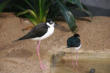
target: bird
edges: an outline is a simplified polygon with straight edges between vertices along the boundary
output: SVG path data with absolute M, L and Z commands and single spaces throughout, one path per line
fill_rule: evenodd
M 41 59 L 39 49 L 40 51 L 40 46 L 41 40 L 43 40 L 51 36 L 54 32 L 55 27 L 56 23 L 50 19 L 49 18 L 46 22 L 38 24 L 34 27 L 26 34 L 22 37 L 14 41 L 28 40 L 27 39 L 33 40 L 37 40 L 38 42 L 37 46 L 36 51 L 40 65 L 41 70 L 43 70 L 47 67 L 42 63 Z
M 76 67 L 78 64 L 78 51 L 81 47 L 81 43 L 80 36 L 78 33 L 75 33 L 75 34 L 68 38 L 67 41 L 67 48 L 74 48 L 76 51 Z M 73 61 L 72 64 L 73 66 Z

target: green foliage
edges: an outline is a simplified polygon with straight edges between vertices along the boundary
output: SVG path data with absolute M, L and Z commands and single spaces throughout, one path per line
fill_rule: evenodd
M 92 14 L 86 9 L 85 9 L 83 4 L 81 4 L 80 0 L 57 0 L 53 2 L 55 3 L 51 8 L 50 14 L 49 12 L 51 18 L 56 18 L 56 16 L 62 15 L 68 24 L 71 30 L 71 31 L 76 32 L 75 29 L 76 31 L 77 26 L 75 20 L 75 16 L 69 8 L 69 6 L 67 6 L 67 2 L 68 3 L 72 5 L 76 5 L 78 7 L 74 9 L 77 9 L 83 12 L 84 12 L 90 16 L 92 19 Z M 52 9 L 52 7 L 53 7 L 53 8 Z M 52 12 L 52 13 L 51 14 L 51 12 Z
M 32 0 L 32 2 L 29 0 L 25 0 L 23 1 L 27 4 L 25 5 L 29 5 L 27 7 L 29 8 L 24 8 L 20 6 L 16 6 L 22 10 L 24 11 L 17 14 L 18 16 L 23 15 L 26 17 L 35 25 L 42 22 L 45 22 L 47 17 L 48 11 L 49 6 L 48 8 L 49 4 L 49 2 L 47 6 L 46 4 L 48 0 L 38 0 L 40 1 L 36 0 Z M 45 5 L 46 5 L 46 6 L 45 7 Z
M 93 17 L 91 13 L 87 10 L 85 9 L 83 4 L 81 4 L 80 0 L 66 0 L 72 4 L 76 4 L 79 8 L 80 10 L 86 13 L 92 18 Z
M 75 31 L 76 27 L 77 27 L 75 23 L 75 19 L 72 13 L 68 10 L 66 6 L 58 0 L 57 1 L 57 2 L 59 6 L 60 10 L 64 17 L 69 26 L 72 31 Z
M 24 11 L 19 13 L 18 12 L 18 16 L 20 15 L 24 15 L 26 17 L 35 25 L 42 22 L 45 22 L 47 18 L 51 18 L 55 19 L 57 16 L 62 15 L 68 24 L 71 30 L 71 31 L 75 31 L 77 27 L 75 20 L 75 18 L 68 6 L 67 7 L 66 3 L 69 3 L 73 5 L 76 5 L 79 10 L 84 12 L 90 16 L 92 19 L 92 14 L 86 9 L 82 6 L 85 6 L 81 4 L 80 0 L 24 0 L 24 1 L 27 6 L 28 7 L 23 6 L 25 7 L 17 6 L 18 7 Z
M 10 1 L 11 0 L 6 0 L 1 3 L 0 4 L 0 13 L 1 13 Z

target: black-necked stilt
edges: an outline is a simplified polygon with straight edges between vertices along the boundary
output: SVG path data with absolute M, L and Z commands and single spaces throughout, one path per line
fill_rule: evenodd
M 54 33 L 54 30 L 55 22 L 52 21 L 52 20 L 48 20 L 46 21 L 48 22 L 39 24 L 33 28 L 32 29 L 31 31 L 22 37 L 15 41 L 23 40 L 27 39 L 38 40 L 38 44 L 36 49 L 38 58 L 40 63 L 40 67 L 42 70 L 45 69 L 45 66 L 43 65 L 41 60 L 39 51 L 40 45 L 41 40 L 42 40 L 50 36 Z
M 80 36 L 79 34 L 74 34 L 74 35 L 68 38 L 67 41 L 67 47 L 70 48 L 74 48 L 76 51 L 76 66 L 78 63 L 78 51 L 81 47 Z M 73 65 L 73 62 L 72 63 Z

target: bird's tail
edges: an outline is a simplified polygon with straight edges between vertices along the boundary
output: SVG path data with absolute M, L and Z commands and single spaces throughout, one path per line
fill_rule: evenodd
M 13 41 L 16 42 L 28 39 L 28 37 L 26 36 L 24 36 L 16 40 Z
M 22 38 L 19 38 L 19 39 L 12 41 L 14 42 L 12 43 L 17 42 L 25 39 Z
M 14 43 L 20 41 L 19 39 L 15 40 L 11 42 Z

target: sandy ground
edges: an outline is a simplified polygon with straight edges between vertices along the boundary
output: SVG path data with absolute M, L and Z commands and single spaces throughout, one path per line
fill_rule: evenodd
M 38 59 L 36 55 L 36 50 L 35 50 L 37 42 L 37 41 L 28 40 L 16 42 L 12 42 L 27 33 L 30 30 L 24 31 L 21 30 L 27 26 L 31 25 L 31 23 L 25 20 L 19 18 L 10 13 L 11 14 L 6 14 L 0 15 L 0 73 L 40 73 L 42 72 L 39 67 Z M 94 17 L 92 21 L 93 22 L 89 22 L 84 19 L 82 20 L 77 20 L 77 22 L 79 29 L 78 33 L 79 33 L 81 37 L 82 47 L 80 51 L 86 52 L 87 51 L 91 51 L 95 52 L 98 51 L 102 52 L 106 52 L 110 53 L 110 31 L 110 19 L 109 17 L 105 17 L 99 16 L 101 17 Z M 52 36 L 46 39 L 41 42 L 41 47 L 40 51 L 42 59 L 43 59 L 43 63 L 47 65 L 47 69 L 45 72 L 45 73 L 49 73 L 50 63 L 50 59 L 52 54 L 57 53 L 57 52 L 63 50 L 61 49 L 66 49 L 66 42 L 67 38 L 73 35 L 70 31 L 67 24 L 64 22 L 61 21 L 56 23 L 60 24 L 56 27 L 55 32 Z

